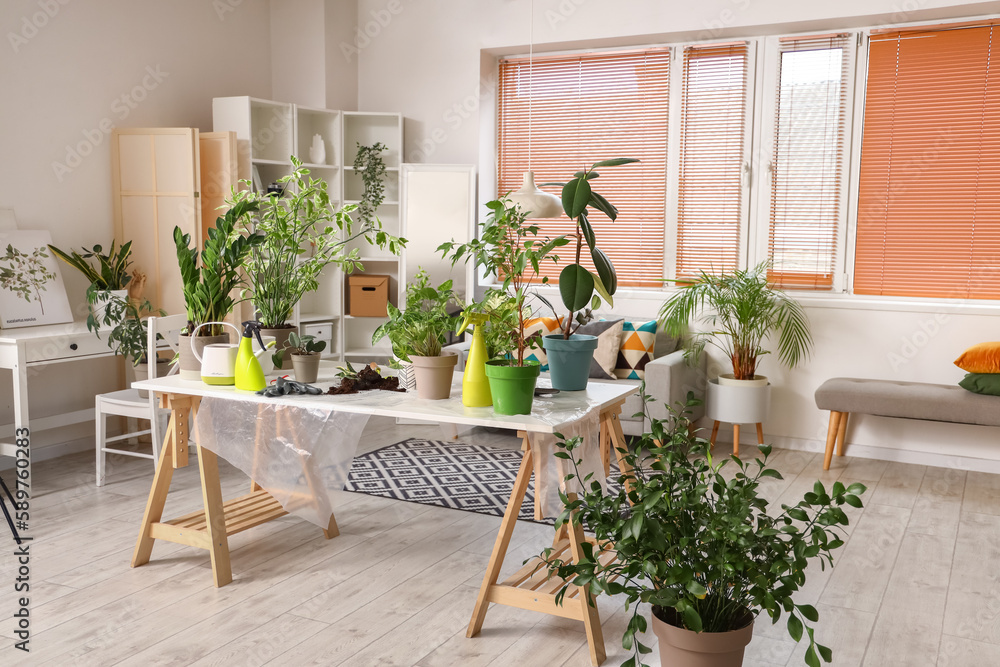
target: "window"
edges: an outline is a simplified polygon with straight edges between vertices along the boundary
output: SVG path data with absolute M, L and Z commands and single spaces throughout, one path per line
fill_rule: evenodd
M 745 227 L 746 204 L 743 184 L 749 167 L 746 160 L 748 51 L 746 43 L 689 47 L 684 50 L 677 225 L 676 277 L 691 277 L 703 270 L 709 272 L 727 271 L 739 267 L 742 231 Z
M 504 194 L 520 187 L 523 172 L 529 169 L 529 129 L 530 125 L 530 168 L 536 173 L 536 183 L 565 182 L 577 171 L 603 158 L 639 157 L 639 164 L 602 170 L 595 188 L 620 210 L 616 223 L 597 212 L 591 219 L 599 245 L 617 268 L 620 286 L 660 286 L 663 275 L 666 149 L 669 78 L 669 48 L 534 58 L 532 66 L 526 57 L 501 60 L 498 97 L 498 193 Z M 564 217 L 556 220 L 536 220 L 544 237 L 573 233 L 576 224 Z M 547 265 L 547 275 L 555 279 L 562 267 Z M 557 188 L 545 188 L 558 196 Z
M 871 36 L 861 157 L 854 283 L 854 293 L 874 295 L 1000 299 L 1000 61 L 991 60 L 1000 31 L 989 25 L 954 29 L 888 32 Z
M 852 68 L 848 35 L 780 39 L 777 48 L 778 70 L 774 109 L 773 137 L 769 141 L 771 152 L 766 166 L 769 178 L 767 255 L 773 262 L 769 278 L 785 289 L 830 290 L 842 258 L 838 256 L 838 243 L 846 216 L 845 164 L 847 156 L 847 126 L 850 114 L 848 85 Z

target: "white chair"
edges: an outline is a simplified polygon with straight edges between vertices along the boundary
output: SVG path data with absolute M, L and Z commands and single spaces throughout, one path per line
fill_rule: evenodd
M 104 486 L 106 452 L 153 460 L 155 469 L 158 459 L 161 436 L 155 392 L 149 392 L 148 398 L 141 398 L 137 389 L 131 388 L 96 396 L 95 407 L 96 429 L 96 486 Z M 147 342 L 149 377 L 156 378 L 155 356 L 159 350 L 169 350 L 176 354 L 179 347 L 179 333 L 187 324 L 186 315 L 174 315 L 165 317 L 151 317 L 147 318 L 148 336 Z M 149 429 L 131 432 L 108 438 L 106 420 L 108 414 L 133 419 L 149 420 Z M 152 443 L 152 454 L 109 448 L 108 444 L 135 438 L 149 433 Z M 177 373 L 178 365 L 172 364 L 167 375 Z

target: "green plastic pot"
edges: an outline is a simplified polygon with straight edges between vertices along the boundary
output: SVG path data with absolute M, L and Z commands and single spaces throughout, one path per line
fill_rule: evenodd
M 574 334 L 568 339 L 563 338 L 562 333 L 543 336 L 543 344 L 548 360 L 552 387 L 564 391 L 579 391 L 587 388 L 593 354 L 598 346 L 598 338 L 592 335 Z
M 532 406 L 535 386 L 540 372 L 540 364 L 536 361 L 528 361 L 525 366 L 511 366 L 508 360 L 495 360 L 486 363 L 486 371 L 492 396 L 494 411 L 498 414 L 509 415 L 530 414 Z

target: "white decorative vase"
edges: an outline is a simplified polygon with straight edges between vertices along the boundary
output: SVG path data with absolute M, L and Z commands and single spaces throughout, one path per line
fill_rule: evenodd
M 724 381 L 722 377 L 709 381 L 706 399 L 706 415 L 708 419 L 735 424 L 753 424 L 766 422 L 769 413 L 771 394 L 771 386 L 767 383 L 767 379 L 757 375 L 754 380 L 742 381 L 729 378 Z M 763 379 L 763 384 L 758 383 Z
M 309 155 L 310 159 L 313 164 L 326 164 L 326 153 L 324 140 L 320 134 L 315 134 L 313 137 L 312 143 L 309 150 Z

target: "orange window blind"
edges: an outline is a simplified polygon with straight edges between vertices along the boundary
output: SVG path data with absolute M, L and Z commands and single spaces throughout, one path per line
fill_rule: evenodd
M 769 219 L 768 256 L 772 261 L 769 279 L 778 286 L 787 289 L 829 290 L 833 287 L 838 241 L 844 218 L 845 166 L 847 152 L 848 88 L 850 60 L 847 35 L 782 39 L 779 45 L 779 77 L 776 101 L 774 139 L 770 164 L 771 189 Z
M 678 197 L 676 274 L 680 278 L 698 275 L 699 271 L 718 272 L 736 269 L 739 264 L 741 227 L 745 218 L 743 187 L 745 152 L 748 50 L 745 43 L 689 47 L 684 50 L 679 183 Z
M 520 188 L 523 171 L 534 170 L 536 183 L 567 182 L 574 173 L 602 159 L 621 157 L 639 158 L 640 163 L 597 170 L 601 174 L 592 186 L 616 206 L 620 214 L 615 222 L 595 210 L 590 218 L 599 247 L 605 251 L 616 267 L 620 286 L 660 286 L 663 275 L 667 121 L 669 82 L 669 49 L 655 49 L 534 57 L 532 64 L 527 57 L 507 58 L 500 62 L 498 100 L 498 195 Z M 543 237 L 575 233 L 575 223 L 564 216 L 558 219 L 533 220 Z M 559 251 L 559 265 L 543 264 L 544 274 L 554 281 L 564 265 L 574 257 L 568 245 Z M 560 189 L 555 186 L 543 188 L 559 197 Z M 590 261 L 585 246 L 584 265 Z
M 954 298 L 1000 298 L 1000 60 L 991 59 L 1000 31 L 989 25 L 969 28 L 882 33 L 871 37 L 861 159 L 854 288 L 857 294 Z

